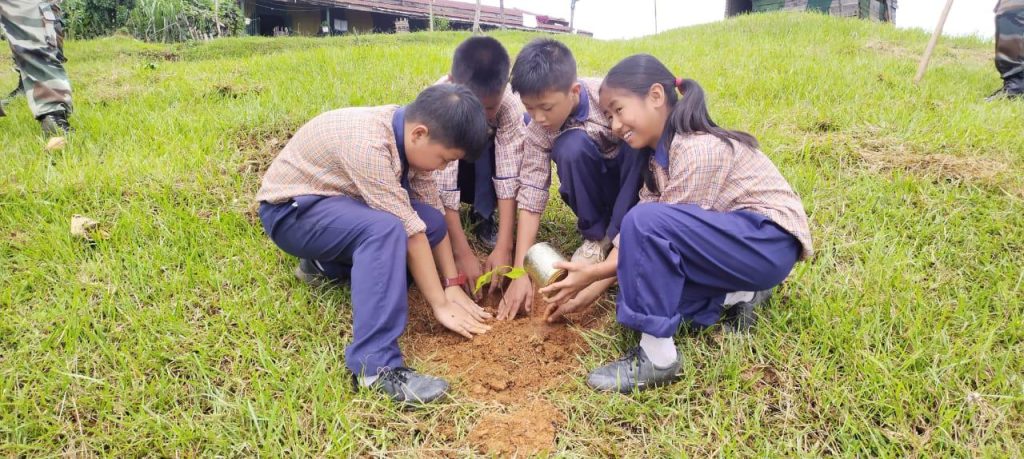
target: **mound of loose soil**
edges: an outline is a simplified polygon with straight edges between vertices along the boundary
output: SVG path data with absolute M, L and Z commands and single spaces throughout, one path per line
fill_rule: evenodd
M 422 295 L 414 291 L 410 297 L 410 315 L 408 327 L 402 342 L 403 352 L 415 360 L 437 363 L 453 385 L 456 394 L 465 394 L 478 401 L 496 401 L 507 404 L 526 399 L 565 381 L 567 377 L 582 370 L 576 357 L 584 350 L 585 342 L 575 327 L 594 328 L 610 315 L 601 308 L 593 307 L 570 318 L 568 323 L 549 324 L 543 319 L 547 303 L 537 294 L 531 313 L 521 312 L 516 321 L 491 321 L 492 330 L 469 340 L 448 331 L 436 321 Z M 497 298 L 487 298 L 482 305 L 496 315 Z
M 484 416 L 473 429 L 469 436 L 469 441 L 477 450 L 491 455 L 526 457 L 550 451 L 555 442 L 556 429 L 566 421 L 563 414 L 551 404 L 542 400 L 534 400 L 518 407 L 508 414 L 492 413 Z
M 410 297 L 409 325 L 401 343 L 403 352 L 414 360 L 431 362 L 431 371 L 438 371 L 452 383 L 455 398 L 466 396 L 477 401 L 496 401 L 508 407 L 508 412 L 499 408 L 483 416 L 470 432 L 469 439 L 473 447 L 486 454 L 504 456 L 525 456 L 551 450 L 555 444 L 556 429 L 564 423 L 564 415 L 556 408 L 539 397 L 542 392 L 564 383 L 573 376 L 584 371 L 576 356 L 585 351 L 585 343 L 578 329 L 600 328 L 611 316 L 607 310 L 596 306 L 569 317 L 569 323 L 548 324 L 544 319 L 547 303 L 537 294 L 531 313 L 522 312 L 514 321 L 492 322 L 492 331 L 469 340 L 448 331 L 434 319 L 429 306 L 418 292 L 413 291 Z M 495 315 L 499 297 L 485 299 L 482 305 Z

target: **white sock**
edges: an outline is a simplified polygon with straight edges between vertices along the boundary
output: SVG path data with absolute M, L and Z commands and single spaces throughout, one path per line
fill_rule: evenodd
M 365 375 L 358 378 L 360 386 L 364 387 L 368 387 L 379 378 L 379 375 L 376 374 L 372 375 Z
M 640 345 L 648 357 L 656 367 L 663 368 L 670 366 L 677 361 L 677 350 L 673 338 L 658 338 L 648 334 L 642 334 Z
M 732 292 L 727 294 L 723 303 L 724 306 L 732 306 L 741 302 L 748 302 L 754 299 L 755 292 L 747 291 L 739 291 L 737 292 Z

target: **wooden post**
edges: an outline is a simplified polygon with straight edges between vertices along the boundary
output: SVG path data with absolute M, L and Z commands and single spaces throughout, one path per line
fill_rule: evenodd
M 914 82 L 916 84 L 920 83 L 924 76 L 937 43 L 940 37 L 952 6 L 954 0 L 947 0 L 947 2 L 934 32 L 922 58 Z
M 504 0 L 500 0 L 500 18 L 499 23 L 500 29 L 504 30 L 506 28 L 505 25 L 505 17 Z
M 429 0 L 429 31 L 433 32 L 434 30 L 434 23 L 433 4 L 433 0 Z

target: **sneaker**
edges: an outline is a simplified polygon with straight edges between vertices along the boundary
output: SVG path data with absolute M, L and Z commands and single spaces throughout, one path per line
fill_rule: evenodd
M 626 393 L 643 390 L 672 383 L 678 379 L 681 362 L 678 358 L 674 363 L 665 368 L 658 368 L 649 359 L 641 347 L 637 346 L 627 351 L 624 356 L 617 360 L 591 371 L 588 377 L 587 384 L 592 388 L 599 391 Z
M 603 240 L 597 241 L 585 240 L 583 244 L 576 250 L 571 258 L 571 262 L 576 263 L 581 263 L 591 265 L 599 263 L 605 260 L 612 247 L 612 242 L 606 236 Z
M 733 333 L 747 333 L 753 328 L 757 321 L 758 317 L 758 309 L 764 306 L 771 297 L 773 289 L 771 289 L 754 292 L 754 298 L 749 301 L 736 303 L 735 305 L 728 306 L 723 312 L 722 326 L 725 331 Z
M 486 218 L 475 217 L 476 225 L 474 229 L 474 234 L 481 245 L 482 245 L 489 250 L 493 250 L 497 243 L 498 233 L 498 226 L 493 213 L 490 217 Z M 474 213 L 470 215 L 476 215 Z
M 45 115 L 39 119 L 43 134 L 46 137 L 57 137 L 66 135 L 71 132 L 71 127 L 67 119 L 66 112 L 56 112 Z
M 393 369 L 387 368 L 378 373 L 378 378 L 367 387 L 384 393 L 395 402 L 412 406 L 422 405 L 443 398 L 447 393 L 449 386 L 443 379 L 427 375 L 421 374 L 410 368 L 404 367 L 400 367 Z M 353 383 L 358 389 L 358 378 L 353 374 Z
M 299 280 L 313 287 L 318 287 L 330 284 L 330 280 L 316 264 L 313 260 L 305 259 L 300 259 L 294 273 Z

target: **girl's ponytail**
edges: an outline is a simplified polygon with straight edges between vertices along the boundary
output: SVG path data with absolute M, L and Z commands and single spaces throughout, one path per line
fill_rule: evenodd
M 732 140 L 754 149 L 759 147 L 758 141 L 751 135 L 745 132 L 722 129 L 712 120 L 708 112 L 704 90 L 694 79 L 676 79 L 678 89 L 682 95 L 681 99 L 676 103 L 668 120 L 668 124 L 678 134 L 686 134 L 700 132 L 708 133 L 722 140 L 732 148 Z
M 702 132 L 712 135 L 722 140 L 732 149 L 734 141 L 754 149 L 759 147 L 758 140 L 746 132 L 722 129 L 712 120 L 708 112 L 703 88 L 693 79 L 677 78 L 656 58 L 650 55 L 640 54 L 625 58 L 612 68 L 604 80 L 602 87 L 612 87 L 627 90 L 640 97 L 645 97 L 654 84 L 662 85 L 672 110 L 666 122 L 665 130 L 672 130 L 673 136 L 668 136 L 666 141 L 671 144 L 674 135 L 684 135 Z M 655 193 L 659 191 L 650 168 L 644 168 L 644 184 Z

